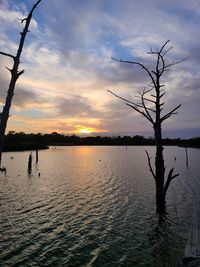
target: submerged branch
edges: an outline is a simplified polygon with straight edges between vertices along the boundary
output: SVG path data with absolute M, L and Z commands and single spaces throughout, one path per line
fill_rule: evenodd
M 148 164 L 150 171 L 156 181 L 156 176 L 151 165 L 151 156 L 150 158 L 149 154 L 147 150 L 145 150 L 147 156 L 148 162 Z
M 172 168 L 169 172 L 168 177 L 166 183 L 164 187 L 164 193 L 165 195 L 167 191 L 170 184 L 172 180 L 173 179 L 177 177 L 178 175 L 179 177 L 179 174 L 175 174 L 173 175 L 174 168 Z

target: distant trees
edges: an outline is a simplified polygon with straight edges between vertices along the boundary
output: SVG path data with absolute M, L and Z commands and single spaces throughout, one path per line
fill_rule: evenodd
M 160 49 L 153 50 L 152 48 L 149 54 L 155 57 L 155 63 L 153 69 L 152 69 L 141 63 L 136 61 L 132 61 L 120 60 L 113 58 L 112 59 L 118 62 L 131 64 L 136 65 L 142 68 L 148 77 L 150 82 L 150 86 L 142 91 L 139 96 L 140 102 L 133 102 L 128 99 L 122 97 L 110 91 L 109 92 L 120 99 L 124 101 L 126 105 L 127 105 L 140 114 L 152 124 L 154 131 L 154 135 L 156 148 L 155 165 L 155 171 L 151 164 L 151 158 L 148 152 L 146 151 L 148 162 L 149 169 L 152 175 L 155 180 L 156 188 L 156 198 L 157 212 L 161 214 L 165 212 L 166 208 L 165 201 L 167 191 L 172 180 L 180 174 L 174 174 L 174 167 L 166 175 L 166 171 L 164 163 L 163 154 L 162 127 L 162 123 L 173 115 L 177 114 L 177 110 L 180 108 L 181 104 L 175 107 L 170 111 L 162 115 L 163 109 L 165 104 L 162 100 L 165 94 L 164 86 L 166 86 L 162 83 L 162 79 L 165 73 L 171 69 L 169 68 L 183 61 L 173 61 L 167 62 L 166 57 L 167 53 L 172 49 L 172 46 L 168 46 L 170 41 L 166 41 Z
M 2 111 L 0 115 L 0 168 L 1 166 L 2 154 L 3 146 L 3 142 L 6 129 L 12 103 L 12 100 L 14 95 L 15 87 L 17 80 L 24 72 L 24 70 L 19 70 L 20 60 L 21 55 L 23 48 L 26 36 L 29 31 L 29 27 L 32 17 L 33 13 L 37 6 L 41 1 L 42 0 L 38 0 L 35 5 L 34 5 L 26 18 L 21 19 L 21 23 L 25 23 L 25 25 L 22 32 L 20 32 L 21 37 L 20 38 L 18 49 L 16 55 L 8 54 L 10 53 L 0 51 L 0 55 L 2 55 L 10 58 L 13 60 L 13 64 L 12 68 L 10 68 L 6 67 L 10 73 L 11 76 L 9 85 L 5 102 L 5 104 Z
M 65 135 L 57 133 L 56 135 L 53 133 L 50 134 L 32 133 L 27 134 L 23 132 L 16 133 L 12 133 L 12 132 L 5 135 L 4 142 L 4 151 L 11 151 L 19 149 L 22 150 L 27 146 L 25 145 L 31 145 L 36 147 L 42 145 L 46 146 L 57 145 L 93 145 L 98 146 L 96 145 L 117 146 L 147 146 L 155 145 L 155 140 L 150 137 L 145 139 L 143 136 L 135 135 L 137 136 L 117 136 L 119 137 L 111 136 L 87 136 Z M 200 147 L 200 138 L 194 138 L 186 140 L 178 138 L 176 139 L 172 139 L 166 138 L 168 139 L 162 139 L 162 144 L 167 146 L 168 145 L 176 145 L 184 147 Z

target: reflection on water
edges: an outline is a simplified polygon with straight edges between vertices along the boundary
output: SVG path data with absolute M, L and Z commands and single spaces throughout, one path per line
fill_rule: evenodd
M 29 178 L 27 171 L 27 163 L 29 152 L 5 153 L 3 165 L 7 166 L 8 172 L 6 179 L 2 174 L 0 180 L 0 237 L 1 241 L 0 256 L 0 266 L 110 266 L 170 266 L 174 267 L 181 266 L 185 246 L 192 215 L 199 207 L 199 198 L 200 182 L 198 170 L 200 149 L 188 149 L 190 165 L 188 170 L 185 165 L 185 156 L 184 149 L 175 147 L 166 147 L 165 152 L 165 162 L 168 169 L 174 167 L 181 175 L 173 181 L 168 193 L 168 212 L 165 217 L 158 217 L 155 212 L 154 193 L 155 189 L 153 179 L 149 172 L 144 147 L 82 147 L 53 147 L 49 150 L 39 152 L 39 164 L 34 164 L 32 174 Z M 149 153 L 154 154 L 154 147 L 147 147 Z
M 151 231 L 150 238 L 149 238 L 151 249 L 152 247 L 152 256 L 153 266 L 172 266 L 176 264 L 176 260 L 173 260 L 173 257 L 177 257 L 175 252 L 175 248 L 172 247 L 174 246 L 173 242 L 177 242 L 179 238 L 177 240 L 176 232 L 174 231 L 174 227 L 172 227 L 176 225 L 174 218 L 170 218 L 169 214 L 168 214 L 164 216 L 155 216 L 155 218 L 152 218 Z M 181 246 L 182 247 L 183 243 Z

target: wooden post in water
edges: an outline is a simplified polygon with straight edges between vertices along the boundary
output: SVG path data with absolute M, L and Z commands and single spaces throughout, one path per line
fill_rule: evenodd
M 186 159 L 186 167 L 189 168 L 188 159 L 187 147 L 185 147 Z
M 28 173 L 30 174 L 32 170 L 32 154 L 30 153 L 28 161 Z
M 36 149 L 36 163 L 38 163 L 38 149 Z

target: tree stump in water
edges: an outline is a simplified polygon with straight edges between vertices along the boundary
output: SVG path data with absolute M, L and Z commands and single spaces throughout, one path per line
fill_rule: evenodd
M 36 149 L 36 163 L 38 163 L 38 149 Z
M 31 173 L 32 169 L 32 154 L 30 153 L 28 161 L 28 173 Z

